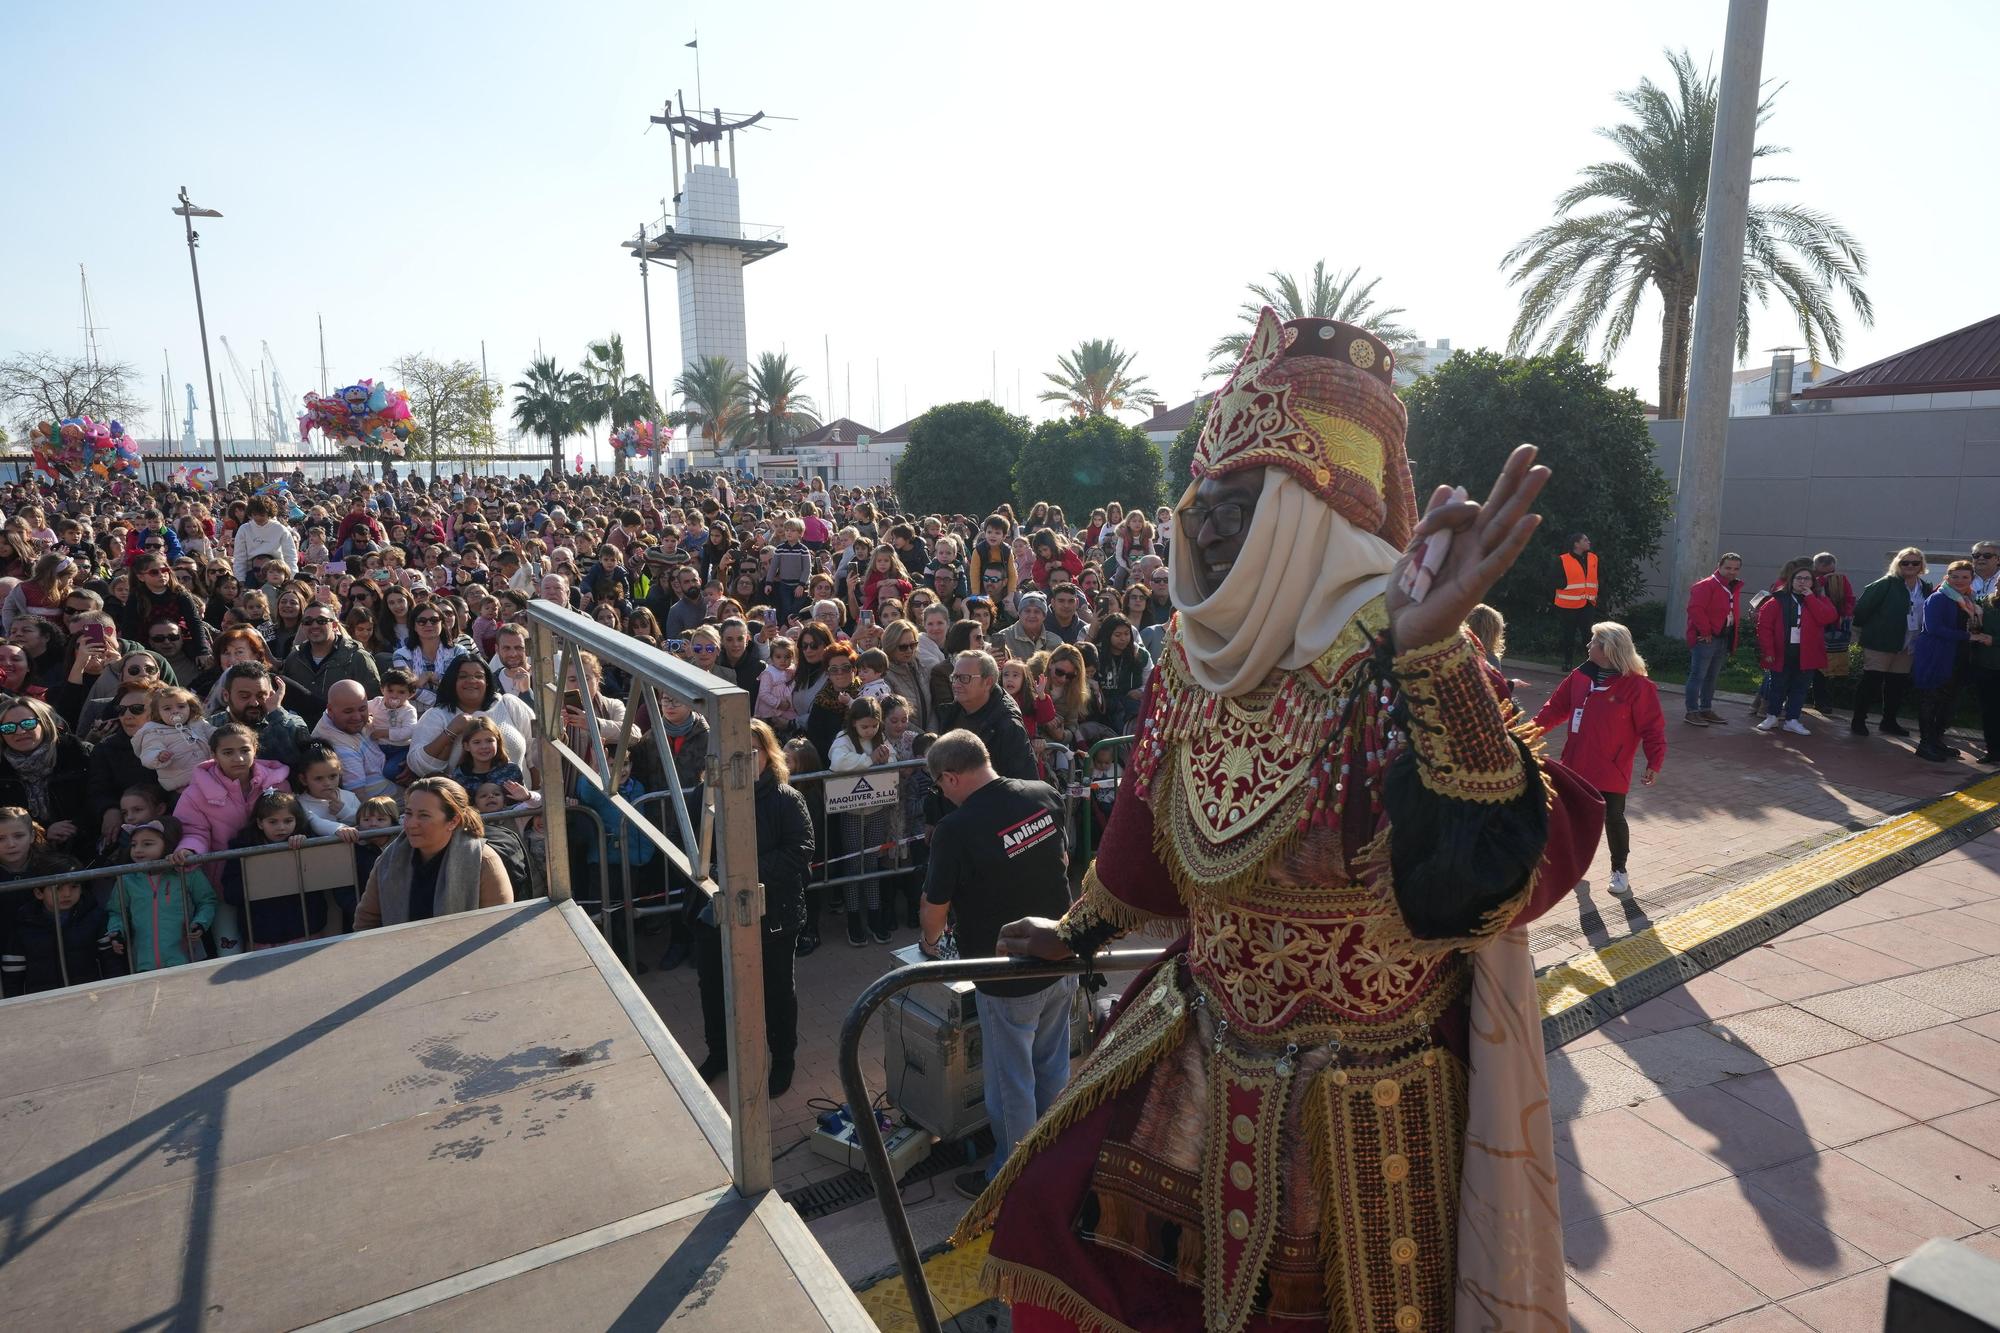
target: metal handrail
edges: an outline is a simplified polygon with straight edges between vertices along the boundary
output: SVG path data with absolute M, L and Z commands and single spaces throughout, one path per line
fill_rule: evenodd
M 1138 970 L 1158 961 L 1165 950 L 1123 950 L 1053 962 L 1022 958 L 1004 958 L 932 961 L 899 967 L 873 982 L 857 999 L 844 1022 L 840 1039 L 839 1062 L 843 1091 L 911 1303 L 913 1316 L 921 1333 L 942 1333 L 883 1136 L 872 1112 L 871 1100 L 860 1066 L 859 1040 L 877 1009 L 895 992 L 920 984 L 1034 979 Z

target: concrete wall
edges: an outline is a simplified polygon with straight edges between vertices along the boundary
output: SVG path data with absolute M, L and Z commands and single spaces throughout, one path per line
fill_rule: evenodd
M 1722 548 L 1744 555 L 1746 580 L 1761 586 L 1772 578 L 1792 556 L 1830 550 L 1859 584 L 1879 575 L 1891 550 L 1914 544 L 1933 554 L 1965 554 L 1975 540 L 2000 538 L 2000 405 L 1955 408 L 1810 412 L 1781 416 L 1731 418 L 1728 430 L 1721 522 Z M 1678 481 L 1682 421 L 1649 422 L 1657 461 L 1672 486 Z M 1660 558 L 1648 572 L 1649 596 L 1663 596 L 1671 564 L 1671 525 Z

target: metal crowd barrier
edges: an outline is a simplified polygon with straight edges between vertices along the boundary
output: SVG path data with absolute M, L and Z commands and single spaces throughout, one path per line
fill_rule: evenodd
M 190 871 L 208 865 L 245 862 L 289 855 L 303 880 L 304 853 L 321 849 L 344 848 L 350 852 L 348 884 L 298 891 L 302 902 L 310 893 L 331 892 L 350 886 L 358 896 L 366 888 L 352 854 L 360 842 L 389 842 L 402 833 L 399 825 L 373 830 L 357 830 L 357 843 L 348 845 L 339 835 L 309 836 L 295 850 L 286 842 L 220 850 L 193 856 L 184 866 L 170 859 L 111 865 L 85 865 L 57 873 L 9 880 L 2 887 L 9 891 L 26 891 L 72 883 L 87 885 L 101 881 L 113 881 L 127 873 Z M 517 821 L 545 813 L 541 804 L 522 804 L 481 816 L 484 822 Z M 251 896 L 246 885 L 245 904 L 245 945 L 254 950 L 256 944 L 247 913 L 250 903 L 281 895 Z M 74 984 L 68 973 L 66 950 L 58 946 L 57 955 L 64 988 Z M 602 840 L 602 822 L 587 808 L 580 811 L 597 823 Z M 606 923 L 602 905 L 595 918 L 601 931 Z
M 1164 950 L 1126 950 L 1056 962 L 1004 958 L 934 961 L 901 967 L 874 981 L 855 1002 L 842 1027 L 839 1055 L 843 1091 L 885 1221 L 918 1329 L 926 1333 L 941 1333 L 941 1326 L 881 1131 L 869 1109 L 873 1104 L 860 1065 L 860 1039 L 871 1017 L 892 994 L 919 984 L 1034 979 L 1141 969 L 1157 960 Z

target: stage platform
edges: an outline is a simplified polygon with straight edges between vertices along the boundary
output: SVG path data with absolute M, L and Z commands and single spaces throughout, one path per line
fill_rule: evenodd
M 791 1208 L 772 1193 L 748 1201 L 731 1190 L 724 1111 L 579 910 L 537 901 L 0 1003 L 0 1317 L 8 1327 L 97 1329 L 646 1328 L 873 1330 L 873 1325 Z

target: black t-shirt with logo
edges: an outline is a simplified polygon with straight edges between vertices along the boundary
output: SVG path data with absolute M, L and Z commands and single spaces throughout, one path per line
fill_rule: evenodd
M 1061 917 L 1069 907 L 1066 840 L 1062 801 L 1055 789 L 1043 782 L 1000 778 L 980 788 L 938 824 L 932 836 L 925 896 L 930 903 L 954 907 L 959 955 L 965 958 L 994 957 L 998 934 L 1004 925 L 1026 916 Z M 1004 998 L 1031 994 L 1047 987 L 1053 978 L 977 984 L 979 991 Z

